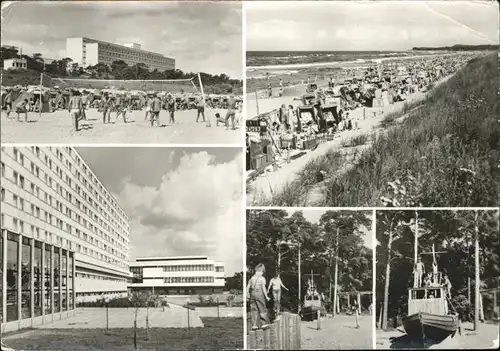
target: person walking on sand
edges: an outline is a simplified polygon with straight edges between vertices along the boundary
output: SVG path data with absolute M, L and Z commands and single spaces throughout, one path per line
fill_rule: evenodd
M 237 102 L 233 94 L 232 96 L 231 94 L 228 105 L 228 109 L 225 120 L 226 128 L 227 129 L 229 129 L 229 121 L 231 118 L 232 129 L 234 130 L 236 129 L 235 122 L 236 106 Z
M 103 115 L 103 124 L 110 123 L 110 117 L 111 111 L 113 104 L 111 97 L 106 93 L 102 96 L 101 103 L 101 107 Z
M 20 122 L 20 115 L 21 113 L 25 114 L 25 122 L 28 122 L 28 113 L 27 106 L 29 102 L 28 99 L 23 99 L 17 103 L 16 108 L 17 117 L 17 121 Z
M 75 131 L 79 131 L 79 121 L 82 115 L 82 110 L 83 110 L 81 97 L 80 96 L 80 92 L 78 91 L 74 91 L 69 101 L 68 106 L 68 111 L 70 114 L 73 126 L 75 129 Z
M 12 111 L 12 90 L 8 89 L 4 99 L 4 106 L 6 110 L 7 118 L 9 118 L 10 114 Z
M 153 126 L 154 122 L 155 120 L 157 124 L 157 127 L 160 127 L 160 117 L 161 105 L 161 101 L 157 94 L 155 95 L 152 101 L 151 110 L 152 108 L 151 115 L 151 126 Z
M 175 116 L 174 116 L 176 108 L 175 104 L 175 100 L 170 92 L 167 95 L 167 99 L 166 104 L 167 110 L 169 114 L 169 124 L 175 124 Z
M 152 107 L 151 109 L 153 99 L 152 99 L 150 95 L 148 95 L 146 101 L 146 105 L 145 120 L 144 118 L 145 122 L 148 118 L 148 114 L 149 116 L 151 113 Z
M 205 119 L 205 104 L 203 98 L 204 97 L 199 97 L 197 103 L 197 114 L 196 123 L 198 123 L 200 115 L 203 117 L 203 121 L 201 122 L 206 122 Z
M 267 294 L 272 289 L 273 298 L 274 302 L 274 310 L 277 315 L 281 312 L 281 287 L 288 291 L 288 288 L 285 287 L 280 278 L 280 277 L 279 273 L 275 273 L 277 274 L 270 280 L 269 286 L 267 290 Z
M 251 329 L 256 330 L 260 328 L 258 326 L 260 323 L 261 329 L 267 329 L 270 323 L 267 311 L 266 303 L 269 299 L 266 289 L 266 280 L 264 276 L 265 270 L 264 264 L 260 263 L 255 266 L 255 274 L 250 279 L 247 286 L 247 295 L 250 301 Z

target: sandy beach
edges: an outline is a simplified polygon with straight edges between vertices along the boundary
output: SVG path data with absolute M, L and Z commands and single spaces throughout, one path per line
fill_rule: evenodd
M 196 123 L 196 110 L 177 111 L 175 115 L 176 124 L 167 127 L 168 117 L 166 110 L 160 113 L 161 127 L 151 127 L 150 122 L 144 120 L 145 111 L 132 111 L 127 114 L 128 123 L 124 123 L 122 118 L 115 121 L 116 114 L 112 112 L 111 119 L 112 124 L 102 124 L 102 114 L 95 109 L 87 110 L 87 120 L 81 121 L 81 130 L 77 132 L 73 129 L 68 111 L 62 110 L 50 113 L 43 113 L 40 119 L 39 113 L 29 113 L 29 122 L 16 122 L 16 114 L 11 113 L 10 118 L 7 118 L 3 110 L 2 115 L 1 139 L 3 143 L 42 143 L 103 144 L 160 144 L 206 144 L 210 143 L 231 144 L 241 144 L 242 140 L 241 129 L 227 130 L 222 124 L 217 127 L 214 118 L 215 113 L 219 112 L 221 116 L 225 115 L 226 110 L 213 110 L 205 115 L 211 114 L 212 128 L 206 127 L 206 123 L 200 122 Z M 21 115 L 21 121 L 25 117 Z
M 429 346 L 427 347 L 431 349 L 498 349 L 499 328 L 499 324 L 481 323 L 479 326 L 479 332 L 473 331 L 473 323 L 462 323 L 462 331 L 461 336 L 458 332 L 455 336 L 447 338 L 440 343 Z M 423 345 L 412 344 L 406 337 L 404 330 L 394 329 L 396 330 L 386 331 L 377 330 L 376 335 L 376 349 L 395 349 L 422 348 Z
M 427 95 L 423 92 L 418 92 L 409 96 L 405 102 L 398 102 L 381 108 L 365 108 L 365 119 L 363 119 L 363 107 L 350 111 L 351 116 L 358 121 L 359 129 L 355 129 L 348 131 L 344 131 L 337 133 L 334 140 L 320 144 L 314 151 L 307 151 L 307 154 L 289 163 L 281 163 L 278 171 L 266 172 L 257 178 L 251 185 L 251 192 L 247 196 L 247 205 L 254 204 L 259 201 L 263 197 L 268 199 L 286 184 L 292 181 L 296 178 L 298 172 L 303 169 L 310 160 L 323 155 L 330 150 L 339 150 L 343 149 L 342 144 L 359 135 L 370 134 L 380 127 L 380 124 L 388 114 L 400 111 L 403 109 L 405 103 L 409 103 L 421 100 Z M 263 99 L 259 100 L 259 111 L 262 105 L 264 110 L 279 107 L 281 103 L 291 103 L 294 98 L 286 97 L 279 98 Z M 252 102 L 247 102 L 247 111 L 252 114 Z

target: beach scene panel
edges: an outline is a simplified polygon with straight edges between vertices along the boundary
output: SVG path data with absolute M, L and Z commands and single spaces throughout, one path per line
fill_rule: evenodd
M 409 2 L 351 3 L 345 2 L 321 3 L 246 3 L 246 83 L 247 205 L 254 206 L 491 206 L 497 203 L 496 187 L 496 169 L 493 165 L 499 142 L 493 135 L 496 123 L 497 94 L 498 8 L 491 3 Z M 480 23 L 472 19 L 471 12 L 483 19 Z

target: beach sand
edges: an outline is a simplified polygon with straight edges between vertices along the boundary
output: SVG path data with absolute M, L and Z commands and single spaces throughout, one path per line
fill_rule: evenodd
M 132 111 L 127 113 L 128 123 L 124 123 L 122 117 L 113 124 L 102 124 L 102 114 L 95 109 L 87 110 L 87 120 L 81 121 L 82 129 L 77 132 L 73 129 L 68 110 L 61 110 L 50 113 L 43 113 L 40 119 L 39 113 L 29 113 L 29 123 L 15 121 L 18 116 L 12 112 L 9 119 L 2 110 L 1 129 L 1 135 L 2 143 L 45 143 L 98 144 L 102 143 L 111 144 L 207 144 L 239 144 L 243 142 L 241 129 L 227 130 L 222 124 L 217 127 L 213 116 L 217 111 L 224 117 L 227 110 L 213 110 L 205 114 L 211 113 L 212 127 L 208 128 L 205 123 L 201 122 L 196 123 L 196 110 L 177 111 L 175 115 L 176 124 L 172 126 L 165 126 L 168 121 L 168 114 L 165 110 L 160 113 L 160 121 L 163 127 L 151 127 L 150 122 L 144 120 L 145 111 Z M 112 112 L 110 121 L 114 122 L 116 114 Z M 25 120 L 22 114 L 20 120 Z
M 478 332 L 473 331 L 473 323 L 462 323 L 462 334 L 456 333 L 453 337 L 450 336 L 438 344 L 428 345 L 427 348 L 432 349 L 493 349 L 495 340 L 498 348 L 499 324 L 480 323 Z M 422 348 L 423 344 L 411 343 L 406 336 L 403 330 L 395 329 L 396 330 L 385 331 L 377 330 L 376 335 L 376 349 L 395 349 Z
M 347 131 L 339 132 L 334 140 L 320 144 L 314 151 L 307 151 L 307 155 L 305 155 L 288 163 L 280 163 L 281 168 L 276 171 L 266 172 L 257 178 L 252 184 L 252 189 L 251 193 L 247 194 L 247 205 L 253 204 L 257 205 L 261 197 L 263 196 L 268 199 L 286 184 L 292 181 L 296 178 L 298 172 L 303 169 L 310 160 L 325 154 L 330 150 L 339 150 L 343 149 L 342 144 L 359 135 L 370 134 L 375 130 L 380 127 L 380 124 L 389 113 L 401 111 L 405 102 L 399 102 L 380 108 L 365 108 L 365 119 L 362 118 L 363 114 L 363 107 L 350 111 L 350 115 L 354 118 L 358 120 L 359 129 Z M 259 100 L 259 108 L 261 104 L 266 108 L 275 108 L 279 107 L 281 103 L 290 103 L 294 99 L 290 97 L 284 97 L 280 98 L 264 99 Z M 408 97 L 406 102 L 410 103 L 423 99 L 427 94 L 423 92 L 418 92 Z M 251 101 L 247 101 L 247 111 L 251 109 Z

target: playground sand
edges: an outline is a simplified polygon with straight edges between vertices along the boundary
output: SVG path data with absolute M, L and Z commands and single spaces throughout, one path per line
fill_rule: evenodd
M 102 114 L 95 109 L 89 109 L 87 113 L 87 120 L 81 121 L 81 130 L 77 132 L 73 129 L 71 120 L 67 110 L 61 110 L 50 113 L 43 113 L 41 117 L 36 113 L 29 113 L 29 122 L 16 122 L 17 115 L 12 112 L 9 119 L 2 110 L 1 129 L 1 137 L 2 143 L 31 143 L 72 144 L 153 144 L 157 143 L 164 144 L 237 144 L 241 145 L 242 141 L 241 129 L 228 130 L 222 125 L 216 127 L 214 116 L 217 111 L 221 116 L 225 116 L 226 110 L 214 110 L 205 113 L 211 115 L 212 128 L 206 127 L 206 123 L 200 122 L 196 123 L 196 110 L 177 111 L 175 115 L 176 124 L 172 126 L 167 126 L 168 116 L 166 111 L 160 112 L 160 121 L 163 127 L 151 127 L 150 122 L 144 120 L 145 111 L 132 111 L 127 114 L 128 123 L 124 123 L 122 118 L 111 124 L 103 125 L 102 120 Z M 114 122 L 116 114 L 112 112 L 110 121 Z M 21 115 L 21 121 L 25 117 Z

